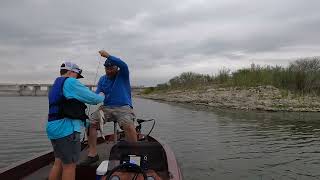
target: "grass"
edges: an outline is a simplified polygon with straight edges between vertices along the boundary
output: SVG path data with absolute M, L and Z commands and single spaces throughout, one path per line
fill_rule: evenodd
M 159 84 L 155 87 L 147 88 L 144 93 L 148 94 L 159 91 L 194 89 L 198 89 L 205 86 L 214 85 L 222 87 L 243 87 L 241 88 L 255 87 L 263 85 L 271 85 L 281 89 L 281 93 L 283 97 L 287 97 L 290 91 L 291 91 L 300 96 L 307 94 L 320 95 L 320 57 L 313 57 L 309 58 L 305 58 L 296 60 L 286 67 L 276 66 L 261 66 L 253 64 L 248 68 L 243 68 L 232 72 L 224 67 L 217 75 L 210 75 L 191 72 L 185 72 L 171 79 L 167 83 Z

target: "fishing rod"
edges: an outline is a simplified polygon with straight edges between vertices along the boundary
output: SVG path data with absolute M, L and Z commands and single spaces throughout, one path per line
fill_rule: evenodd
M 93 85 L 96 85 L 96 81 L 97 79 L 98 73 L 100 66 L 101 62 L 101 58 L 99 56 L 98 65 L 96 71 L 94 80 Z M 90 103 L 88 109 L 87 114 L 89 115 L 91 109 L 90 109 L 91 107 Z
M 98 75 L 99 67 L 100 69 L 101 59 L 99 55 L 98 64 L 98 65 L 96 69 L 95 77 L 93 83 L 93 85 L 96 85 L 96 83 Z M 89 103 L 88 108 L 86 113 L 89 118 L 90 118 L 91 104 L 90 105 Z M 100 132 L 102 137 L 104 138 L 103 134 L 102 133 L 103 130 L 101 128 L 103 127 L 100 127 Z M 84 138 L 83 136 L 82 142 L 84 142 L 86 134 L 86 131 L 84 133 Z M 89 135 L 89 128 L 88 126 L 88 132 L 87 132 Z M 86 125 L 85 124 L 85 128 L 86 130 Z M 100 124 L 101 126 L 101 123 Z

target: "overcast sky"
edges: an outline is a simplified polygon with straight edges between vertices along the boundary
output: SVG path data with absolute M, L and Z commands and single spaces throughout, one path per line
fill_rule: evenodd
M 234 70 L 244 67 L 249 67 L 251 63 L 286 66 L 297 58 L 314 56 L 318 56 L 320 51 L 320 21 L 320 0 L 219 0 L 134 0 L 100 1 L 42 0 L 0 0 L 0 83 L 51 83 L 58 74 L 59 67 L 64 60 L 71 60 L 83 68 L 85 77 L 82 81 L 89 84 L 94 84 L 96 71 L 100 61 L 98 76 L 102 75 L 104 59 L 98 57 L 98 50 L 103 49 L 127 62 L 130 68 L 132 85 L 154 85 L 165 82 L 171 78 L 184 72 L 189 71 L 200 73 L 214 74 L 224 67 Z

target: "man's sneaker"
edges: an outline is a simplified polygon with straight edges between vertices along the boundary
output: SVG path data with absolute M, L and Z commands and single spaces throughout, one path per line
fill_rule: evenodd
M 88 166 L 98 161 L 99 159 L 98 153 L 97 155 L 93 157 L 87 156 L 87 158 L 81 162 L 80 163 L 79 165 L 82 166 Z

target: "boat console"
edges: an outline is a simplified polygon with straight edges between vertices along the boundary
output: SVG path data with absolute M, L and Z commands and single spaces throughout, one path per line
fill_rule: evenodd
M 97 175 L 104 175 L 111 180 L 116 177 L 120 179 L 133 179 L 127 177 L 136 175 L 138 179 L 143 179 L 147 178 L 152 179 L 161 179 L 156 172 L 166 172 L 168 169 L 166 156 L 165 152 L 160 143 L 156 142 L 141 141 L 133 143 L 131 143 L 124 141 L 120 141 L 111 148 L 110 153 L 109 160 L 101 163 L 97 170 Z
M 109 160 L 119 160 L 120 164 L 127 163 L 127 162 L 134 163 L 140 166 L 145 170 L 152 169 L 158 171 L 162 171 L 166 170 L 167 165 L 167 161 L 165 152 L 161 144 L 157 142 L 153 142 L 141 141 L 134 143 L 130 143 L 123 141 L 124 142 L 119 142 L 111 148 Z

